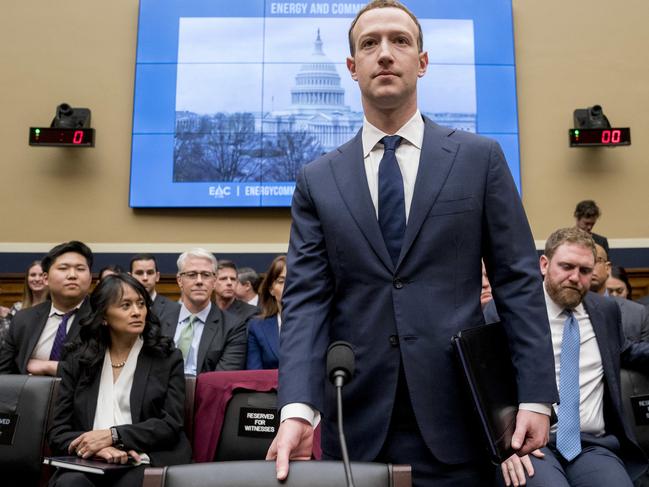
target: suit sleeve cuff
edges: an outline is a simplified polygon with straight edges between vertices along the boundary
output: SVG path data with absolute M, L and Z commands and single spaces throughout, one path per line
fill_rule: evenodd
M 551 415 L 551 404 L 535 403 L 519 403 L 519 410 L 525 410 L 534 412 L 542 414 L 549 416 Z
M 303 403 L 289 403 L 282 408 L 280 420 L 282 422 L 290 418 L 295 418 L 304 420 L 311 424 L 311 426 L 315 428 L 319 424 L 321 417 L 320 412 L 316 410 L 307 404 Z

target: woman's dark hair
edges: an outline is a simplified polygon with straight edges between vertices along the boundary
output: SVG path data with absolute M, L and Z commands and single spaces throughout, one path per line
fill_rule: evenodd
M 142 352 L 158 356 L 168 356 L 174 349 L 173 341 L 168 337 L 162 335 L 159 320 L 151 310 L 152 301 L 148 293 L 139 281 L 127 274 L 122 273 L 108 276 L 97 285 L 90 296 L 91 314 L 80 321 L 80 328 L 79 337 L 67 347 L 69 352 L 74 353 L 74 359 L 80 363 L 85 373 L 81 379 L 81 384 L 91 382 L 101 369 L 107 348 L 110 344 L 110 334 L 109 327 L 105 325 L 105 318 L 107 309 L 121 300 L 124 292 L 124 286 L 130 286 L 144 300 L 146 308 L 145 326 L 142 333 L 143 345 Z
M 279 310 L 275 299 L 270 292 L 274 283 L 286 266 L 286 258 L 284 255 L 280 255 L 273 260 L 268 269 L 260 286 L 259 295 L 260 306 L 262 310 L 260 314 L 260 318 L 267 318 L 278 314 Z
M 628 275 L 624 267 L 618 266 L 612 266 L 610 272 L 611 276 L 622 281 L 625 285 L 628 291 L 627 299 L 632 299 L 632 287 L 629 280 Z

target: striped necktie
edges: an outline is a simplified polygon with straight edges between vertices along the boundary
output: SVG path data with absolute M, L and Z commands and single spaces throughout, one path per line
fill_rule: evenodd
M 62 315 L 58 314 L 57 315 L 62 317 L 61 321 L 57 329 L 57 332 L 55 336 L 49 359 L 55 361 L 59 361 L 66 341 L 67 335 L 67 324 L 71 316 L 72 316 L 76 313 L 77 309 L 76 308 Z

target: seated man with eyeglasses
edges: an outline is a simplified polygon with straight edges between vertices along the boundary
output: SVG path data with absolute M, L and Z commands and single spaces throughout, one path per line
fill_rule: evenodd
M 210 300 L 215 287 L 217 262 L 213 254 L 201 248 L 195 248 L 181 254 L 177 261 L 177 281 L 182 293 L 182 301 L 179 307 L 165 309 L 160 317 L 163 333 L 173 338 L 176 345 L 182 352 L 185 363 L 185 375 L 196 375 L 202 372 L 221 370 L 240 370 L 245 368 L 247 339 L 245 322 L 231 315 L 226 315 Z

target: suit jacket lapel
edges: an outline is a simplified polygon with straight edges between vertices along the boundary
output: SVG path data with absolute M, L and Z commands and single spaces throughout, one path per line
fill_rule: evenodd
M 136 369 L 134 374 L 130 397 L 131 403 L 131 416 L 134 424 L 141 421 L 141 416 L 145 390 L 152 363 L 151 358 L 144 351 L 140 351 L 138 358 Z
M 93 430 L 94 420 L 96 411 L 98 395 L 101 378 L 101 371 L 100 369 L 95 378 L 88 389 L 82 390 L 78 393 L 82 395 L 85 394 L 86 396 L 84 399 L 86 406 L 84 409 L 86 413 L 86 420 L 85 424 L 88 430 Z M 104 359 L 102 355 L 102 363 Z
M 424 221 L 437 198 L 448 176 L 458 149 L 458 144 L 447 137 L 454 130 L 441 127 L 424 117 L 425 125 L 424 135 L 419 164 L 410 211 L 399 260 L 397 267 L 404 258 L 412 245 Z
M 39 310 L 38 314 L 34 320 L 38 325 L 34 331 L 29 338 L 25 352 L 23 364 L 23 369 L 26 370 L 27 368 L 27 364 L 32 356 L 35 348 L 47 322 L 49 317 L 49 312 L 51 308 L 48 306 L 44 306 Z
M 80 328 L 80 324 L 81 320 L 88 316 L 91 312 L 91 308 L 89 302 L 89 298 L 85 298 L 85 299 L 75 314 L 71 325 L 66 337 L 66 343 L 71 343 L 79 334 Z
M 362 138 L 362 128 L 354 139 L 340 147 L 337 154 L 330 160 L 333 175 L 342 198 L 353 218 L 375 253 L 388 269 L 393 269 L 394 267 L 383 238 L 378 222 L 375 209 L 371 199 L 363 161 Z
M 584 305 L 589 316 L 597 341 L 602 361 L 602 364 L 606 380 L 610 385 L 618 381 L 614 379 L 614 372 L 613 361 L 610 355 L 611 351 L 608 345 L 609 339 L 605 319 L 602 315 L 595 301 L 590 299 L 590 296 L 587 294 L 584 299 Z
M 166 313 L 161 313 L 159 319 L 161 323 L 162 333 L 167 336 L 173 339 L 175 334 L 178 323 L 181 308 L 178 306 L 177 308 Z
M 197 360 L 196 371 L 197 374 L 202 371 L 204 360 L 211 343 L 219 329 L 220 323 L 220 311 L 216 304 L 212 303 L 212 307 L 208 315 L 207 320 L 204 326 L 199 345 Z

